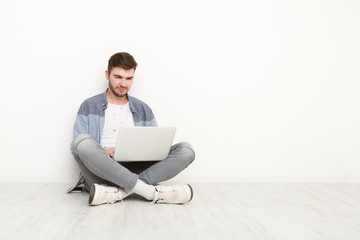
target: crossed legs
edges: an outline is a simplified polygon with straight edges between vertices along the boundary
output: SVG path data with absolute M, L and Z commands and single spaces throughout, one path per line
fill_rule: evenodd
M 77 137 L 73 143 L 72 148 L 72 152 L 85 179 L 85 186 L 88 192 L 94 184 L 104 184 L 121 188 L 126 192 L 131 192 L 139 180 L 147 184 L 152 185 L 165 181 L 175 176 L 183 170 L 194 161 L 195 157 L 194 151 L 191 145 L 185 142 L 172 145 L 168 158 L 164 160 L 156 162 L 126 163 L 119 163 L 112 159 L 97 141 L 89 135 L 83 134 Z

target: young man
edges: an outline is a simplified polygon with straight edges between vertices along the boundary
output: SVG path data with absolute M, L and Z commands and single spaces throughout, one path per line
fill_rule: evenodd
M 108 203 L 114 203 L 125 198 L 133 193 L 137 194 L 154 203 L 166 203 L 183 204 L 188 202 L 192 199 L 193 191 L 189 184 L 183 184 L 168 186 L 160 185 L 156 187 L 157 183 L 170 179 L 179 173 L 192 163 L 195 157 L 194 150 L 190 144 L 183 142 L 172 146 L 167 159 L 156 162 L 117 162 L 113 158 L 118 131 L 121 127 L 138 126 L 157 126 L 152 110 L 143 102 L 129 95 L 128 92 L 133 82 L 134 74 L 137 64 L 133 57 L 129 53 L 122 52 L 112 55 L 108 62 L 108 69 L 104 72 L 110 85 L 105 92 L 87 99 L 83 102 L 79 109 L 74 127 L 74 135 L 71 147 L 72 154 L 77 162 L 81 172 L 79 182 L 67 191 L 70 192 L 76 187 L 84 183 L 86 190 L 90 192 L 89 199 L 89 205 L 98 205 Z

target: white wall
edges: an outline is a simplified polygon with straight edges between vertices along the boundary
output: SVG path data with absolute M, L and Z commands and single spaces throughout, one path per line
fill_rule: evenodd
M 190 141 L 197 151 L 197 158 L 193 165 L 175 180 L 192 182 L 207 181 L 221 182 L 234 181 L 275 181 L 360 182 L 360 110 L 360 2 L 347 0 L 288 1 L 284 0 L 230 1 L 161 1 L 52 1 L 42 0 L 26 1 L 0 1 L 0 68 L 1 89 L 0 150 L 1 168 L 0 181 L 23 181 L 70 182 L 76 180 L 78 169 L 69 151 L 75 114 L 83 100 L 104 90 L 107 83 L 104 76 L 108 58 L 115 52 L 127 51 L 134 55 L 139 64 L 131 94 L 147 102 L 152 108 L 160 125 L 178 127 L 176 141 Z

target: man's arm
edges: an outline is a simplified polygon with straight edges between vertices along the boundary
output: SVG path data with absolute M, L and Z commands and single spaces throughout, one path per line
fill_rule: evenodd
M 80 107 L 78 112 L 76 116 L 76 120 L 73 129 L 73 139 L 71 145 L 71 147 L 73 143 L 78 136 L 82 134 L 89 134 L 89 128 L 88 117 L 80 113 L 84 111 L 82 110 L 87 107 L 86 103 L 84 102 L 83 102 Z
M 76 121 L 74 125 L 73 134 L 73 138 L 76 139 L 79 135 L 84 134 L 89 134 L 89 128 L 87 118 L 87 116 L 80 115 L 78 114 L 76 118 Z

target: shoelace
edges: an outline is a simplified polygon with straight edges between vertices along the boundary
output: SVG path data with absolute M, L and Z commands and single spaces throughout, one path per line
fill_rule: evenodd
M 111 192 L 107 194 L 109 194 L 109 195 L 105 197 L 105 196 L 103 197 L 107 198 L 103 200 L 105 200 L 107 204 L 113 204 L 119 200 L 117 193 L 119 192 L 112 193 L 114 192 Z M 122 198 L 120 198 L 120 200 L 123 204 L 124 206 L 125 204 Z
M 154 199 L 151 203 L 153 204 L 159 201 L 165 201 L 174 200 L 174 194 L 176 194 L 176 191 L 175 190 L 167 191 L 160 191 L 156 190 L 157 192 L 157 194 L 155 194 L 155 198 Z

